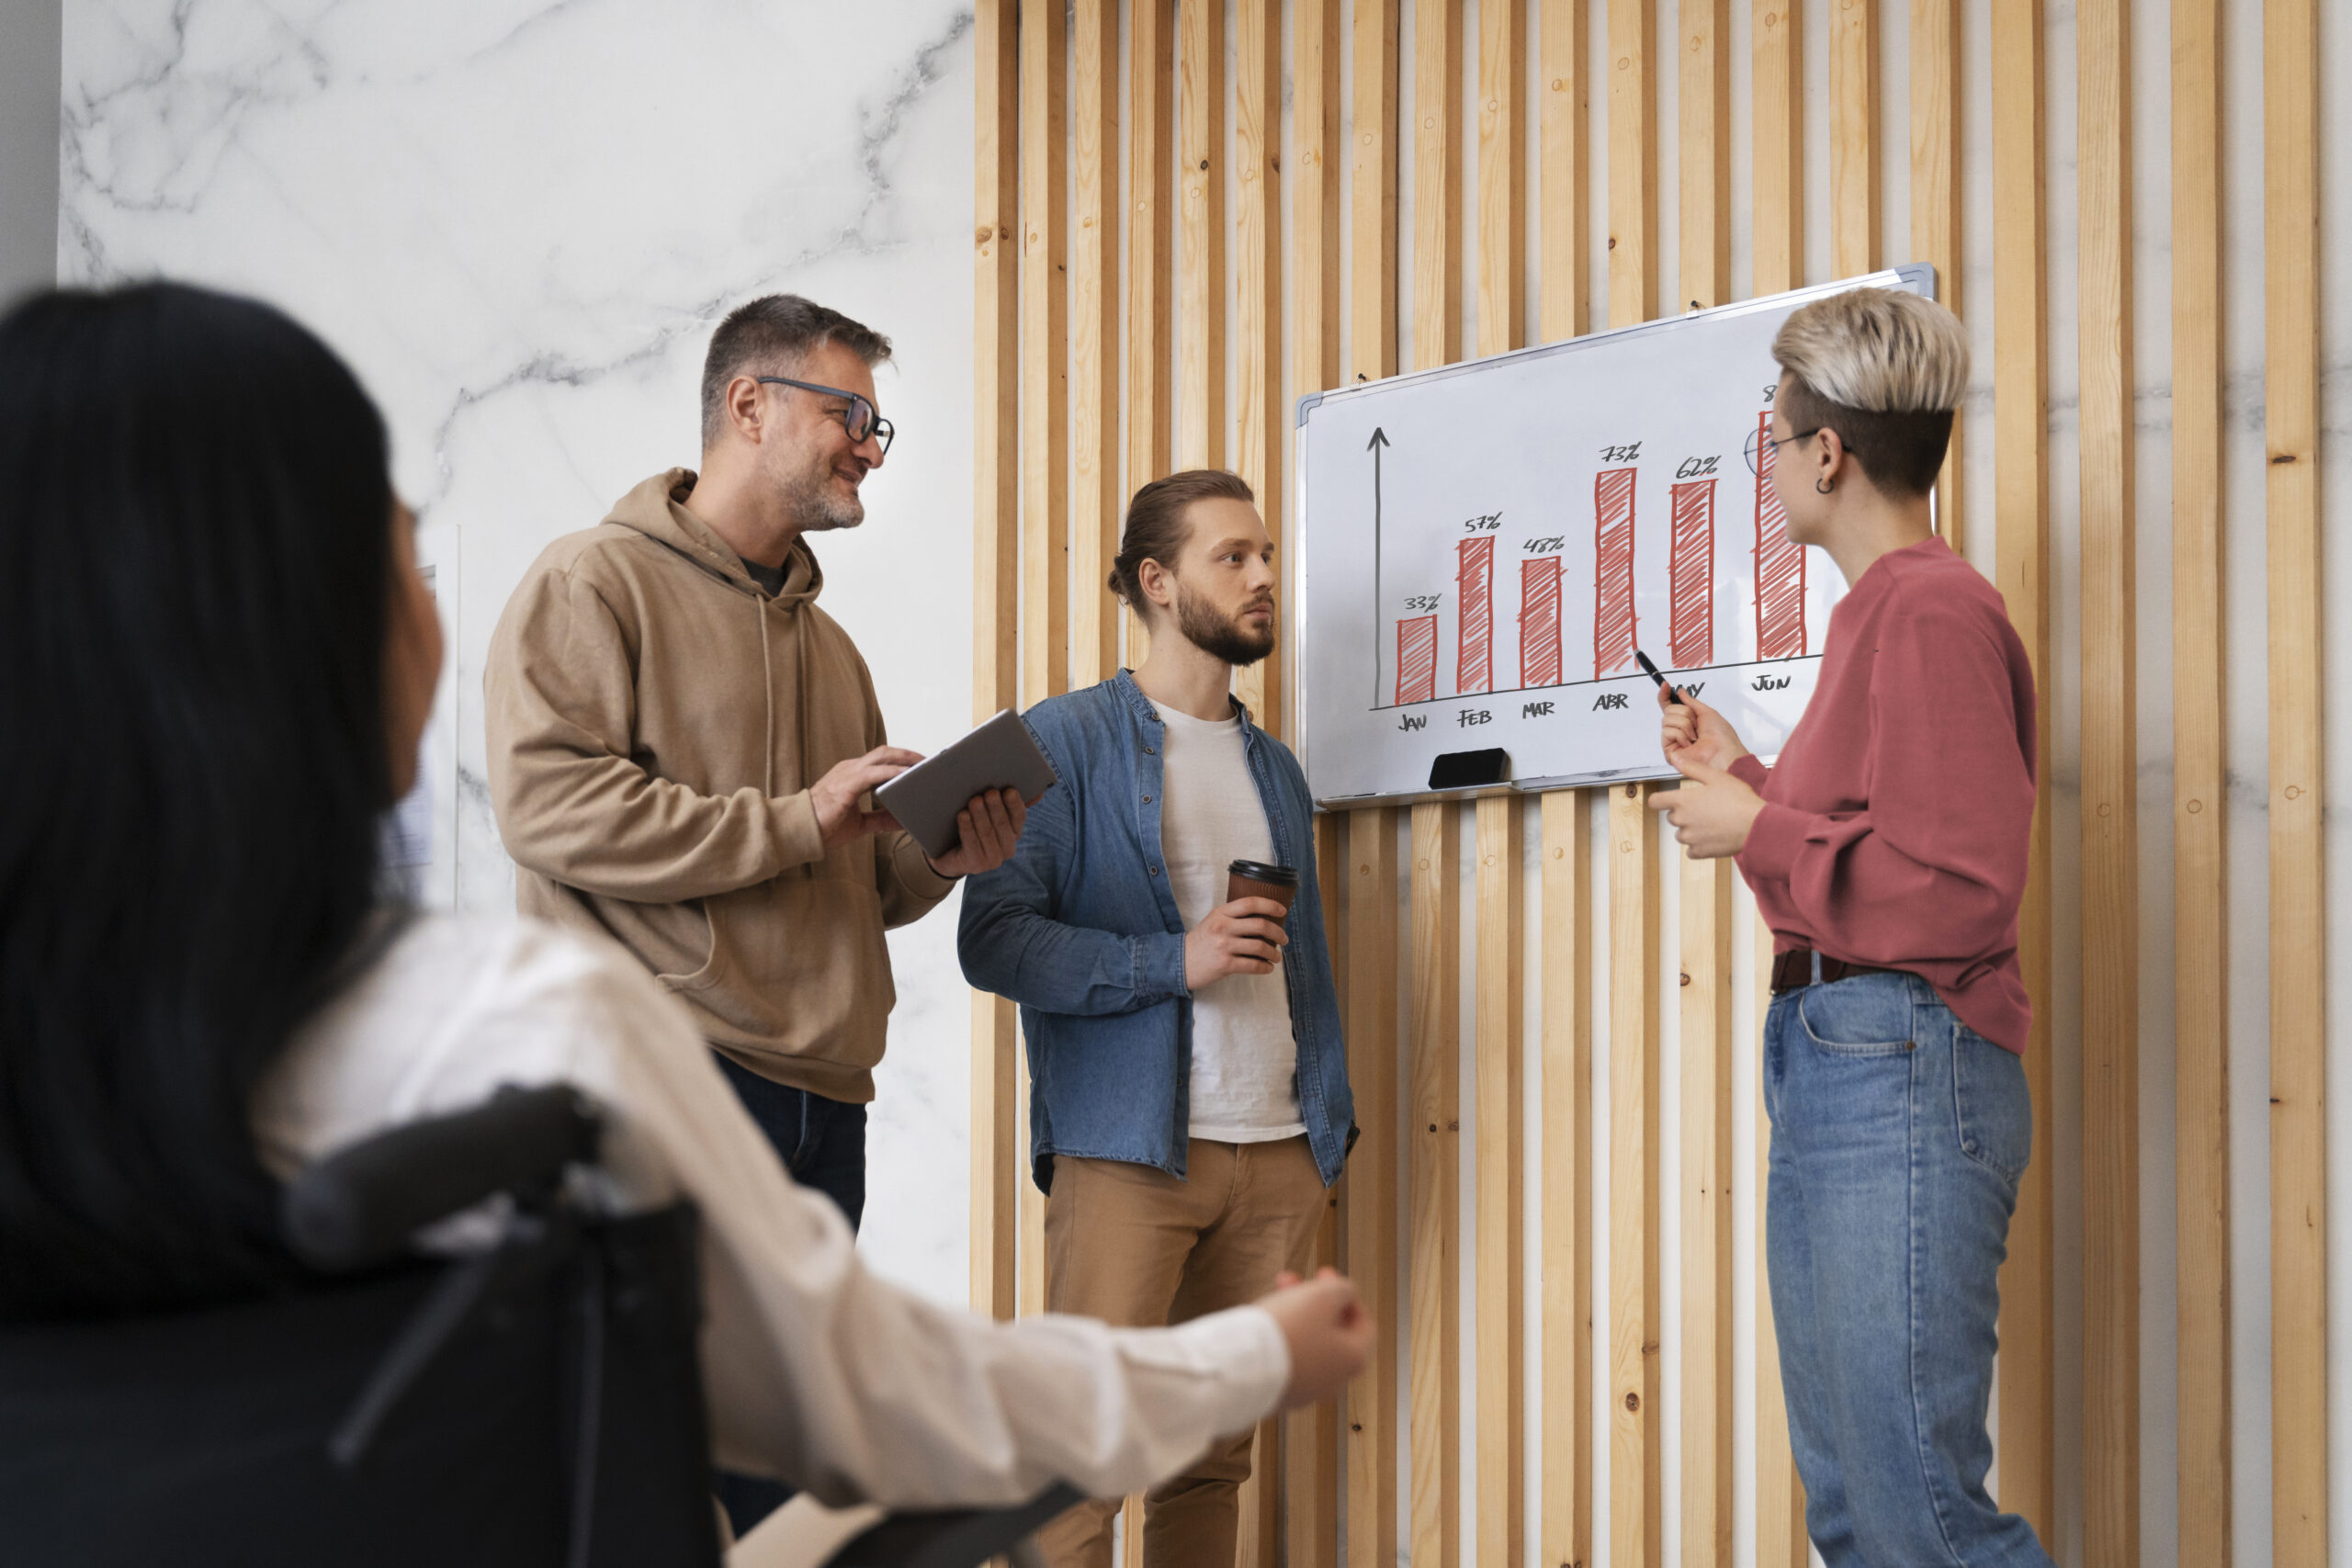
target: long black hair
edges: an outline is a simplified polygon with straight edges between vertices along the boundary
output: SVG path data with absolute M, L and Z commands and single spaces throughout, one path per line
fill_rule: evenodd
M 38 295 L 0 318 L 0 1317 L 48 1316 L 199 1301 L 264 1286 L 289 1269 L 276 1237 L 277 1186 L 257 1159 L 250 1120 L 255 1083 L 338 980 L 375 904 L 379 823 L 390 789 L 384 694 L 391 502 L 384 423 L 347 367 L 307 330 L 267 305 L 178 285 Z

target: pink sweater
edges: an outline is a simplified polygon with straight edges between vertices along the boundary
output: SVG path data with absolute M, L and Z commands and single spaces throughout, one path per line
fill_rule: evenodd
M 2008 1051 L 2022 1052 L 2032 1016 L 2016 951 L 2035 790 L 2035 690 L 2027 655 L 1996 591 L 1936 536 L 1881 557 L 1833 611 L 1815 693 L 1772 769 L 1744 757 L 1731 769 L 1766 799 L 1737 862 L 1781 951 L 1804 946 L 1845 962 L 1907 970 L 1928 981 L 1962 1023 Z

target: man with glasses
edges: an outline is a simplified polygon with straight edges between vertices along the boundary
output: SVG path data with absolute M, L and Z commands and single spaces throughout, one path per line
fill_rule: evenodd
M 1017 792 L 985 795 L 968 803 L 958 848 L 934 863 L 869 795 L 921 757 L 888 744 L 870 675 L 851 638 L 815 602 L 824 580 L 808 536 L 863 522 L 862 481 L 883 462 L 894 431 L 879 414 L 871 367 L 890 356 L 888 339 L 836 311 L 795 296 L 775 294 L 737 308 L 717 328 L 702 372 L 702 467 L 656 474 L 623 497 L 600 526 L 556 540 L 528 570 L 499 621 L 484 677 L 491 791 L 524 913 L 618 940 L 691 1008 L 729 1081 L 797 1180 L 832 1196 L 854 1229 L 865 1203 L 865 1111 L 895 995 L 884 932 L 932 910 L 960 876 L 994 868 L 1010 856 L 1024 818 Z M 737 1482 L 727 1496 L 740 1531 L 784 1495 Z

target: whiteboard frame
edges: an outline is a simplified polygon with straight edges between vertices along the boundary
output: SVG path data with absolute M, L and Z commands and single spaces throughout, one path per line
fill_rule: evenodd
M 1935 300 L 1938 280 L 1932 264 L 1910 263 L 1861 276 L 1710 308 L 1346 387 L 1305 393 L 1296 400 L 1292 459 L 1295 479 L 1292 554 L 1304 564 L 1311 517 L 1303 434 L 1313 411 L 1326 402 L 1350 400 L 1410 384 L 1436 381 L 1484 370 L 1502 363 L 1570 354 L 1641 336 L 1670 333 L 1703 321 L 1791 308 L 1860 288 L 1900 288 Z M 1662 761 L 1656 771 L 1613 770 L 1587 774 L 1544 776 L 1452 790 L 1317 797 L 1316 806 L 1324 810 L 1537 793 L 1605 784 L 1677 776 Z M 1296 754 L 1307 777 L 1315 705 L 1308 662 L 1303 656 L 1311 630 L 1304 573 L 1293 575 L 1298 586 L 1295 699 Z M 1932 488 L 1929 492 L 1931 526 L 1941 533 Z

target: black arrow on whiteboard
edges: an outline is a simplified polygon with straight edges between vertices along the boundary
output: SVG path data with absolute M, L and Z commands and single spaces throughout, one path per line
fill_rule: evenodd
M 1380 705 L 1384 689 L 1381 667 L 1382 646 L 1385 639 L 1385 604 L 1381 586 L 1381 541 L 1382 521 L 1381 476 L 1381 449 L 1391 445 L 1383 429 L 1376 426 L 1367 445 L 1367 450 L 1372 454 L 1374 473 L 1375 614 L 1374 618 L 1375 693 L 1374 706 Z

